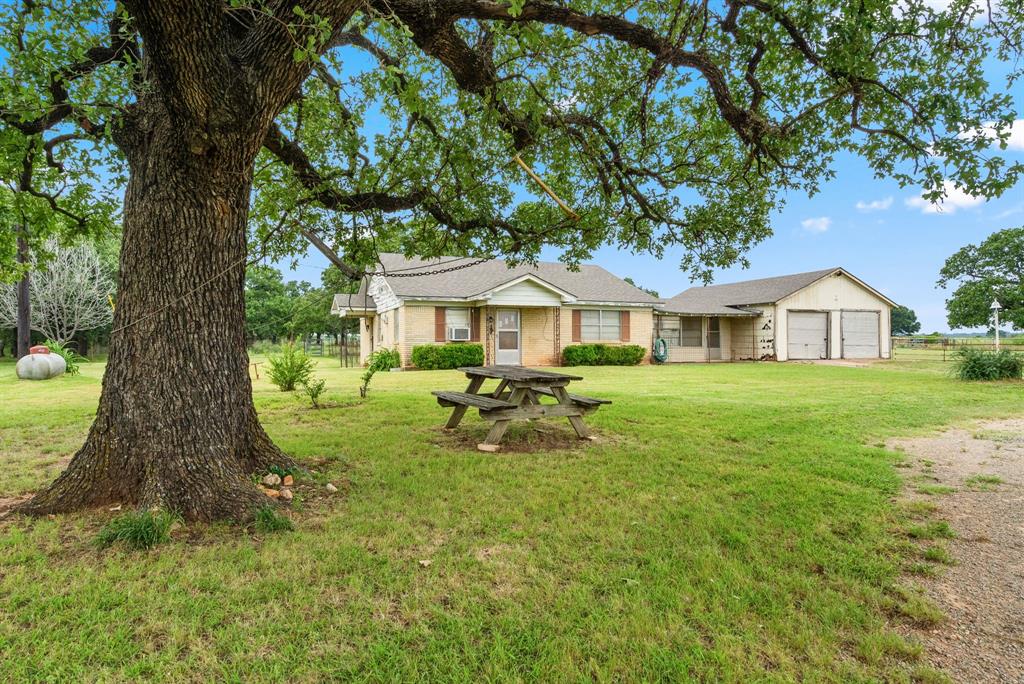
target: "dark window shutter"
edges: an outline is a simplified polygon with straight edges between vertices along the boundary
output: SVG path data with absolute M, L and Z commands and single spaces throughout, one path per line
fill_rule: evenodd
M 572 312 L 572 342 L 581 342 L 581 311 L 575 308 Z
M 446 342 L 446 311 L 444 307 L 435 307 L 435 342 Z
M 475 342 L 479 342 L 481 338 L 480 333 L 480 308 L 472 308 L 470 311 L 470 341 Z
M 630 340 L 630 311 L 620 311 L 620 340 L 626 342 Z

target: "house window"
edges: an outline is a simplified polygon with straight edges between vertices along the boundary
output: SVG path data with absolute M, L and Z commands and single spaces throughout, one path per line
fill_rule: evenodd
M 470 327 L 471 315 L 469 308 L 447 308 L 445 312 L 447 334 L 446 335 L 448 341 L 469 341 L 471 337 Z
M 662 338 L 670 345 L 680 345 L 680 318 L 677 316 L 658 316 L 658 337 Z
M 685 347 L 702 347 L 702 317 L 689 316 L 680 318 L 680 346 Z
M 588 341 L 620 340 L 620 312 L 616 310 L 582 310 L 580 319 L 581 325 L 581 340 Z

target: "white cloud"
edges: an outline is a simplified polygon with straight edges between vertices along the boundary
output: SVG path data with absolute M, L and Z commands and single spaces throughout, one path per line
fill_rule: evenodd
M 889 209 L 893 202 L 893 196 L 888 196 L 880 200 L 874 200 L 867 202 L 863 201 L 863 200 L 856 202 L 855 207 L 858 210 L 863 212 L 882 211 Z
M 908 207 L 920 209 L 924 213 L 935 213 L 952 214 L 961 209 L 967 209 L 980 205 L 987 200 L 983 197 L 973 197 L 954 185 L 951 181 L 945 181 L 943 185 L 945 194 L 936 204 L 920 196 L 906 198 L 905 203 Z
M 822 233 L 827 231 L 831 225 L 832 221 L 830 217 L 824 216 L 822 217 L 809 218 L 801 221 L 801 226 L 807 231 L 811 233 Z
M 1018 152 L 1024 152 L 1024 120 L 1016 119 L 1003 131 L 1008 133 L 1005 151 Z M 979 129 L 973 129 L 957 134 L 960 139 L 972 139 L 980 135 L 989 140 L 992 148 L 1000 149 L 1000 142 L 996 130 L 995 122 L 988 122 Z M 930 148 L 928 153 L 932 156 L 937 156 Z
M 1024 151 L 1024 120 L 1018 119 L 1011 124 L 1009 131 L 1009 136 L 1006 141 L 1006 150 L 1018 152 Z M 985 136 L 993 141 L 993 147 L 999 148 L 999 143 L 994 124 L 988 124 L 983 129 Z
M 999 220 L 1004 219 L 1017 214 L 1024 212 L 1024 203 L 1014 206 L 995 215 L 995 219 Z

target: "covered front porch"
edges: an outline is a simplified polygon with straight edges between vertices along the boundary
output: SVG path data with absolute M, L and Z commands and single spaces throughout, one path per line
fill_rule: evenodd
M 561 306 L 482 306 L 482 317 L 484 324 L 484 334 L 483 339 L 485 364 L 533 366 L 550 366 L 559 364 L 562 336 Z

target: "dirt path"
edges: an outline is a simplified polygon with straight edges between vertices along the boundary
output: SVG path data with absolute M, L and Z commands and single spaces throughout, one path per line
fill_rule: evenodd
M 960 682 L 1024 682 L 1024 419 L 981 423 L 971 429 L 952 429 L 934 436 L 893 440 L 888 445 L 907 454 L 909 499 L 929 501 L 937 506 L 934 519 L 947 521 L 957 536 L 946 543 L 954 564 L 944 568 L 937 577 L 920 581 L 928 596 L 942 608 L 948 619 L 936 628 L 913 632 L 925 644 L 925 658 Z

